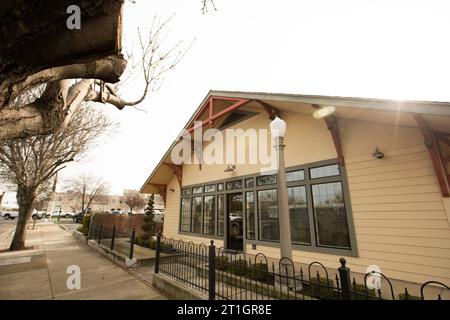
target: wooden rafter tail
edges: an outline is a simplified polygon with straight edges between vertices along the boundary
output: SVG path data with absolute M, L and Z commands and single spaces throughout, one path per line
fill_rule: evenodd
M 169 163 L 164 162 L 163 165 L 165 165 L 170 168 L 175 175 L 178 181 L 180 187 L 181 189 L 182 183 L 182 165 L 177 165 Z
M 450 147 L 450 143 L 449 145 L 447 140 L 447 136 L 443 136 L 438 134 L 436 134 L 437 146 L 438 151 L 441 161 L 442 159 L 442 163 L 443 169 L 447 180 L 447 184 L 450 188 L 450 155 L 446 156 L 440 142 L 441 142 L 445 144 Z
M 440 133 L 436 133 L 437 138 L 448 146 L 450 147 L 450 136 L 448 134 Z
M 260 104 L 268 115 L 271 120 L 275 119 L 275 117 L 279 117 L 280 115 L 280 111 L 268 103 L 265 102 L 260 100 L 254 100 Z
M 446 174 L 444 174 L 443 164 L 440 153 L 438 149 L 438 142 L 436 137 L 430 129 L 427 124 L 424 118 L 420 114 L 415 114 L 414 117 L 421 131 L 424 138 L 424 143 L 429 153 L 436 176 L 440 187 L 442 197 L 448 197 L 450 196 L 448 187 L 446 179 L 448 178 Z
M 166 203 L 167 186 L 166 184 L 162 184 L 150 183 L 150 185 L 156 187 L 158 189 L 158 193 L 160 194 L 163 199 L 164 203 Z
M 341 145 L 339 126 L 336 117 L 335 117 L 331 115 L 328 116 L 323 118 L 327 125 L 327 127 L 330 132 L 336 151 L 338 159 L 340 165 L 343 166 L 345 165 L 345 161 L 342 149 L 342 143 Z M 320 109 L 320 106 L 315 104 L 311 104 L 311 105 L 315 110 Z

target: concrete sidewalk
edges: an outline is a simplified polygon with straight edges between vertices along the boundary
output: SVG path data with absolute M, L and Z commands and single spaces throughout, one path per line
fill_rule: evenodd
M 98 253 L 73 238 L 71 234 L 55 224 L 41 222 L 36 225 L 36 229 L 28 231 L 26 246 L 32 246 L 33 250 L 0 253 L 0 299 L 62 299 L 67 300 L 96 299 L 149 299 L 153 300 L 166 299 L 162 292 L 148 284 L 135 278 L 131 272 L 126 271 Z M 67 278 L 71 275 L 66 273 L 67 267 L 71 265 L 76 265 L 80 267 L 81 273 L 81 289 L 70 290 L 66 286 Z
M 8 249 L 12 239 L 16 225 L 15 221 L 13 220 L 0 220 L 0 251 L 3 250 Z

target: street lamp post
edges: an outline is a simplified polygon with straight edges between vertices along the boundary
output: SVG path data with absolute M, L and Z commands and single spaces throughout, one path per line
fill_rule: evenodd
M 274 140 L 274 148 L 276 152 L 277 162 L 277 182 L 278 196 L 279 218 L 280 249 L 280 258 L 287 258 L 292 260 L 292 251 L 291 238 L 290 221 L 287 189 L 284 156 L 284 137 L 286 130 L 286 122 L 279 118 L 277 116 L 270 124 L 271 133 Z M 280 268 L 288 270 L 290 268 L 286 265 L 290 262 L 286 259 L 282 259 Z M 286 270 L 279 270 L 283 272 Z

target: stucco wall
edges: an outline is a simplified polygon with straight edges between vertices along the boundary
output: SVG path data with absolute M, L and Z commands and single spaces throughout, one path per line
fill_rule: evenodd
M 367 267 L 372 264 L 379 265 L 383 273 L 392 278 L 421 283 L 432 279 L 450 284 L 450 231 L 448 218 L 428 153 L 423 143 L 423 139 L 418 129 L 351 120 L 339 120 L 343 151 L 345 159 L 359 257 L 346 257 L 353 271 L 364 273 Z M 336 152 L 329 132 L 323 120 L 316 120 L 308 115 L 292 113 L 283 113 L 282 117 L 286 120 L 288 128 L 286 136 L 286 166 L 293 166 L 337 157 Z M 176 192 L 168 192 L 164 231 L 166 236 L 201 242 L 208 242 L 206 238 L 178 235 L 180 191 L 175 177 L 167 189 L 174 188 Z M 189 185 L 233 177 L 223 171 L 226 165 L 203 165 L 202 170 L 196 165 L 184 165 L 183 170 L 183 185 Z M 339 256 L 335 255 L 296 250 L 293 257 L 296 261 L 307 263 L 317 260 L 332 268 L 337 268 Z M 236 125 L 241 128 L 269 128 L 269 122 L 266 115 L 262 114 Z M 259 165 L 238 165 L 234 174 L 238 176 L 260 172 Z M 279 253 L 278 248 L 258 246 L 256 252 L 262 252 L 273 257 L 278 257 Z M 384 159 L 379 160 L 371 157 L 376 145 L 385 153 Z M 252 253 L 251 245 L 247 245 L 247 252 Z

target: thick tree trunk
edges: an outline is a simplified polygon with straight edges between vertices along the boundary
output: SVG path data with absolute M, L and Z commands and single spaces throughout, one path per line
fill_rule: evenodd
M 46 89 L 40 98 L 29 105 L 9 107 L 0 111 L 0 139 L 7 139 L 26 138 L 30 136 L 36 135 L 53 133 L 70 120 L 71 114 L 70 109 L 85 101 L 86 97 L 89 93 L 94 80 L 90 79 L 84 79 L 69 87 L 70 80 L 64 80 L 52 82 L 48 84 Z
M 10 250 L 21 250 L 25 248 L 25 240 L 27 228 L 27 222 L 30 218 L 32 213 L 34 201 L 35 199 L 34 191 L 22 186 L 18 186 L 17 195 L 17 201 L 19 208 L 19 214 L 15 232 L 12 242 L 10 246 Z

